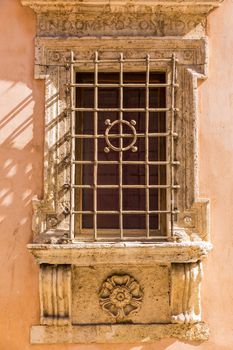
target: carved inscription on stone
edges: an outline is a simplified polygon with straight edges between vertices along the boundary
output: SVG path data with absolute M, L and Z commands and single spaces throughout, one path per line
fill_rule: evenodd
M 113 275 L 108 278 L 103 284 L 99 294 L 100 304 L 103 310 L 115 318 L 119 321 L 123 320 L 129 316 L 130 314 L 138 312 L 141 306 L 143 295 L 142 291 L 138 282 L 132 277 L 128 275 Z
M 202 16 L 198 15 L 190 14 L 185 15 L 176 13 L 167 14 L 161 13 L 146 13 L 100 12 L 95 13 L 77 14 L 62 14 L 57 15 L 56 12 L 52 12 L 49 16 L 43 14 L 38 16 L 38 33 L 43 36 L 51 36 L 51 32 L 56 35 L 68 36 L 87 35 L 108 35 L 110 31 L 112 35 L 150 35 L 163 37 L 164 36 L 184 35 L 191 31 L 200 24 L 202 29 L 206 26 Z

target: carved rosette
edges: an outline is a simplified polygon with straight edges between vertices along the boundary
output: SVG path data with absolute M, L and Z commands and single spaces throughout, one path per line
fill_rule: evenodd
M 113 275 L 106 280 L 103 284 L 99 294 L 100 302 L 102 309 L 117 320 L 123 320 L 132 314 L 137 313 L 140 309 L 142 301 L 143 295 L 142 291 L 138 282 L 132 277 L 128 275 Z

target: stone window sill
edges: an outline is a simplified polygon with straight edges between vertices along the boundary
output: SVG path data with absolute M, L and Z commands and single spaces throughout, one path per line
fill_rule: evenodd
M 61 244 L 28 244 L 28 250 L 32 253 L 39 264 L 45 263 L 50 264 L 72 264 L 82 266 L 88 266 L 95 263 L 95 265 L 109 263 L 110 260 L 112 264 L 135 264 L 146 265 L 152 263 L 185 263 L 196 262 L 203 259 L 209 252 L 212 248 L 212 244 L 208 242 L 199 241 L 201 242 L 190 242 L 174 243 L 170 242 L 162 243 L 147 243 L 131 242 L 109 243 L 83 243 Z

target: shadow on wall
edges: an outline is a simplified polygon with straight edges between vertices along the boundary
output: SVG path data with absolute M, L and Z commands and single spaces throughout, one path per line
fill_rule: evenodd
M 9 222 L 4 224 L 11 227 L 14 222 L 18 224 L 16 226 L 12 233 L 14 237 L 18 232 L 28 221 L 28 217 L 24 215 L 25 206 L 30 206 L 33 184 L 33 150 L 31 146 L 31 142 L 28 137 L 32 132 L 32 115 L 27 116 L 25 113 L 33 104 L 32 95 L 29 95 L 24 99 L 20 103 L 1 119 L 0 123 L 1 147 L 2 152 L 0 158 L 1 167 L 0 174 L 1 181 L 0 200 L 0 224 L 2 224 L 5 219 Z M 14 89 L 13 86 L 6 90 Z M 10 234 L 10 229 L 8 232 L 8 239 Z
M 0 192 L 0 238 L 1 246 L 5 248 L 1 256 L 2 263 L 2 267 L 6 265 L 10 269 L 15 269 L 15 263 L 20 264 L 24 255 L 27 254 L 26 245 L 32 238 L 31 226 L 32 208 L 32 198 L 36 193 L 40 195 L 42 178 L 42 156 L 43 136 L 38 134 L 42 130 L 39 126 L 42 121 L 36 121 L 36 115 L 34 112 L 34 106 L 35 102 L 30 89 L 20 82 L 16 83 L 1 80 L 0 85 L 1 118 L 0 119 Z M 11 275 L 9 275 L 6 284 L 10 281 Z M 40 140 L 42 144 L 36 144 Z
M 33 72 L 34 50 L 33 36 L 35 32 L 35 19 L 32 11 L 21 6 L 18 0 L 9 1 L 3 0 L 0 4 L 0 104 L 0 209 L 0 223 L 2 244 L 11 243 L 17 235 L 25 242 L 31 241 L 31 220 L 32 208 L 31 199 L 36 194 L 40 195 L 42 186 L 42 163 L 43 135 L 42 131 L 43 123 L 42 113 L 43 109 L 43 88 L 44 82 L 33 81 Z M 15 244 L 11 244 L 8 254 L 10 256 Z
M 26 248 L 26 244 L 32 240 L 31 222 L 32 214 L 32 198 L 35 194 L 40 195 L 42 186 L 43 130 L 42 105 L 36 94 L 32 93 L 33 88 L 22 81 L 3 80 L 0 68 L 0 244 L 1 248 L 0 263 L 0 274 L 2 282 L 0 290 L 0 322 L 1 328 L 0 335 L 0 350 L 6 347 L 10 350 L 27 349 L 22 344 L 27 342 L 30 324 L 36 323 L 39 318 L 37 280 L 39 275 L 35 272 L 36 266 Z M 34 93 L 39 84 L 43 94 L 43 86 L 41 82 L 35 82 Z

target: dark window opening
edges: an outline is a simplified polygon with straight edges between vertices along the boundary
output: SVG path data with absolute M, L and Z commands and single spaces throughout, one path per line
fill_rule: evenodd
M 167 236 L 167 198 L 168 194 L 167 177 L 167 148 L 168 126 L 166 108 L 166 87 L 162 86 L 154 87 L 146 86 L 146 73 L 123 73 L 123 84 L 120 84 L 120 73 L 98 73 L 98 87 L 95 86 L 94 73 L 77 73 L 76 81 L 83 85 L 76 88 L 76 106 L 83 110 L 76 112 L 75 125 L 75 132 L 77 136 L 75 144 L 75 158 L 77 162 L 75 169 L 76 186 L 75 191 L 75 227 L 76 235 L 83 236 L 87 238 L 92 236 L 94 227 L 94 216 L 96 216 L 97 233 L 99 237 L 120 238 L 120 228 L 123 228 L 124 238 L 148 237 L 159 236 Z M 166 73 L 149 72 L 149 84 L 166 84 Z M 136 141 L 130 149 L 119 151 L 119 149 L 126 149 L 132 142 L 136 134 Z M 109 127 L 108 139 L 111 146 L 106 143 L 106 131 Z M 120 123 L 115 121 L 124 120 Z

